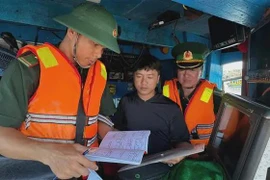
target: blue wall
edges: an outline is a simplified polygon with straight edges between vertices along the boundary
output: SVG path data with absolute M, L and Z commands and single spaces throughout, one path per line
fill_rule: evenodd
M 240 52 L 231 52 L 227 53 L 222 53 L 221 56 L 221 62 L 222 66 L 224 64 L 235 62 L 238 61 L 242 61 L 243 59 L 243 54 Z
M 206 70 L 206 79 L 207 79 L 211 82 L 216 84 L 219 89 L 222 89 L 222 74 L 221 57 L 221 52 L 219 51 L 214 51 L 208 56 L 207 61 L 208 59 L 207 66 L 205 67 L 209 68 Z

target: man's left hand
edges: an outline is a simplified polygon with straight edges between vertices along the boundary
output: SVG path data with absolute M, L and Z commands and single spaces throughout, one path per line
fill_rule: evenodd
M 178 157 L 162 162 L 168 164 L 170 166 L 172 166 L 178 163 L 184 159 L 185 157 L 185 156 L 183 157 Z M 189 143 L 185 142 L 181 142 L 181 143 L 176 144 L 175 148 L 177 149 L 177 148 L 181 149 L 179 148 L 187 148 L 193 146 Z

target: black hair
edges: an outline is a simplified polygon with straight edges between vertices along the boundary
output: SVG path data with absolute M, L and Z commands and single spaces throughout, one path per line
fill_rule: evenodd
M 134 71 L 135 72 L 139 70 L 156 70 L 160 76 L 161 66 L 161 65 L 158 59 L 153 56 L 149 55 L 144 55 L 142 56 L 141 56 L 137 65 L 135 66 Z

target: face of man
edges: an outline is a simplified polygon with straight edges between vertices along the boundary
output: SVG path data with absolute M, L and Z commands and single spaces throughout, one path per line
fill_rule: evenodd
M 73 51 L 74 44 L 77 43 L 76 46 L 76 52 L 75 56 L 78 64 L 82 67 L 88 67 L 92 65 L 100 58 L 101 58 L 104 48 L 103 46 L 80 34 L 72 30 L 70 30 L 68 31 L 71 41 L 72 41 L 71 46 L 72 51 Z M 72 52 L 73 56 L 74 56 L 74 52 Z
M 97 43 L 82 35 L 80 35 L 78 40 L 77 49 L 77 59 L 80 65 L 84 67 L 90 66 L 94 64 L 102 55 L 104 47 L 101 45 Z
M 160 76 L 158 73 L 158 71 L 149 69 L 148 70 L 142 69 L 144 70 L 137 70 L 134 74 L 134 84 L 136 89 L 139 96 L 146 96 L 150 98 L 155 95 L 155 89 L 159 81 Z
M 202 72 L 202 67 L 197 67 L 199 68 L 189 69 L 178 69 L 177 74 L 179 83 L 180 83 L 183 88 L 192 88 L 196 87 L 196 86 L 198 83 L 200 79 Z

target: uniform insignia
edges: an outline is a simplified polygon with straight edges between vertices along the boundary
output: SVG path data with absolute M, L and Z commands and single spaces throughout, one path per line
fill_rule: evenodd
M 114 29 L 112 33 L 113 37 L 115 37 L 116 38 L 118 34 L 117 31 L 117 29 Z
M 193 55 L 191 51 L 185 51 L 183 55 L 183 59 L 185 60 L 189 60 L 193 59 Z
M 31 53 L 26 53 L 19 57 L 18 56 L 18 60 L 28 67 L 30 68 L 38 64 L 39 61 L 38 60 L 34 54 L 30 52 Z

